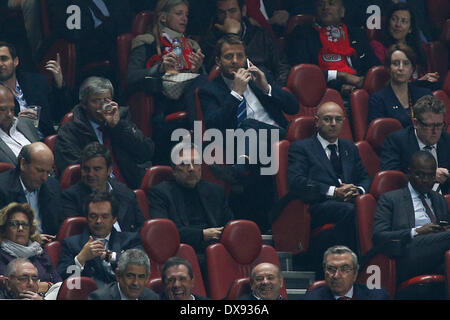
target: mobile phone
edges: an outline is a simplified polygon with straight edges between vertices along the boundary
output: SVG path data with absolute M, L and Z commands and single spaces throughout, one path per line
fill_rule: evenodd
M 448 221 L 444 220 L 440 220 L 438 224 L 443 227 L 449 226 L 447 225 L 449 224 Z

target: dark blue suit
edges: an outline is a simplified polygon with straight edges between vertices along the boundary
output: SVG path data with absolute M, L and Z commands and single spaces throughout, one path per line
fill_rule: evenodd
M 66 238 L 61 243 L 61 250 L 58 268 L 58 272 L 64 280 L 72 274 L 67 273 L 67 268 L 75 264 L 74 258 L 77 256 L 89 239 L 90 234 L 87 228 L 83 233 Z M 111 263 L 112 269 L 113 271 L 119 259 L 122 251 L 132 248 L 140 248 L 140 238 L 138 234 L 125 232 L 116 232 L 113 228 L 108 245 L 108 250 L 115 252 L 117 254 L 115 263 Z M 104 284 L 110 283 L 116 280 L 115 275 L 108 272 L 103 265 L 100 256 L 86 262 L 80 276 L 93 277 L 99 287 L 103 287 Z
M 412 123 L 410 112 L 405 110 L 395 94 L 390 84 L 385 88 L 376 92 L 371 95 L 369 100 L 368 119 L 368 124 L 370 124 L 372 120 L 379 118 L 394 118 L 400 121 L 403 127 L 407 127 L 413 124 Z M 426 95 L 431 95 L 432 93 L 429 89 L 408 84 L 408 89 L 411 96 L 411 103 L 414 105 L 418 99 Z
M 412 154 L 419 150 L 419 147 L 415 133 L 414 127 L 413 126 L 392 133 L 388 135 L 384 142 L 380 159 L 380 170 L 399 170 L 407 173 L 409 164 Z M 450 134 L 443 132 L 437 144 L 437 149 L 438 167 L 450 169 Z M 445 184 L 441 185 L 442 194 L 447 194 L 449 191 L 449 180 L 447 180 Z
M 353 288 L 353 296 L 352 300 L 391 300 L 388 294 L 383 288 L 379 289 L 369 289 L 364 284 L 354 283 Z M 304 300 L 335 300 L 333 293 L 331 291 L 327 285 L 326 285 L 315 288 L 311 291 L 307 291 L 306 296 L 305 294 Z
M 344 244 L 356 250 L 356 244 L 355 207 L 353 203 L 339 201 L 326 196 L 327 192 L 331 186 L 339 187 L 340 183 L 331 163 L 326 154 L 316 135 L 310 138 L 293 142 L 290 147 L 288 155 L 288 179 L 289 191 L 303 199 L 305 192 L 313 193 L 314 200 L 310 207 L 312 229 L 330 223 L 336 224 L 335 231 L 334 230 L 336 239 L 331 239 L 328 243 L 324 243 L 323 249 L 336 244 Z M 340 160 L 342 164 L 342 182 L 348 184 L 352 184 L 363 187 L 367 193 L 370 187 L 370 179 L 362 162 L 357 148 L 350 140 L 338 139 L 338 151 Z M 313 189 L 309 188 L 308 185 L 315 185 Z

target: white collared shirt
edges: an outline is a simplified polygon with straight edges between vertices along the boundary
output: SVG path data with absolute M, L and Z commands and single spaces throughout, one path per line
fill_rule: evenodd
M 431 223 L 431 220 L 427 213 L 425 208 L 420 198 L 419 197 L 419 193 L 414 189 L 410 183 L 408 183 L 408 188 L 410 192 L 412 200 L 414 210 L 415 222 L 415 227 L 411 229 L 411 238 L 417 235 L 416 229 L 428 223 Z M 434 211 L 432 207 L 432 203 L 430 197 L 427 195 L 425 195 L 425 200 L 428 205 L 433 213 L 434 215 Z
M 247 118 L 252 119 L 271 125 L 275 126 L 279 126 L 270 116 L 266 111 L 257 97 L 252 90 L 248 85 L 242 96 L 237 93 L 238 92 L 233 91 L 233 80 L 228 79 L 221 75 L 227 85 L 231 90 L 231 94 L 237 99 L 242 102 L 245 97 L 246 102 L 247 112 Z M 272 88 L 269 84 L 269 91 L 266 95 L 271 96 Z
M 32 143 L 19 131 L 17 129 L 18 118 L 14 117 L 12 125 L 10 129 L 9 134 L 4 131 L 5 130 L 0 129 L 0 137 L 6 144 L 14 154 L 17 157 L 21 150 L 23 146 L 30 144 Z
M 335 295 L 334 296 L 335 300 L 337 300 L 342 297 L 346 297 L 350 299 L 354 298 L 353 297 L 353 285 L 348 292 L 344 295 L 343 296 Z
M 27 202 L 33 210 L 35 214 L 35 218 L 37 222 L 38 229 L 42 234 L 42 225 L 39 212 L 39 189 L 37 189 L 31 192 L 27 190 L 27 189 L 23 183 L 22 179 L 19 177 L 20 182 L 22 187 L 24 191 L 25 196 L 27 200 Z
M 426 145 L 421 141 L 417 135 L 417 131 L 415 128 L 415 135 L 419 146 L 419 150 L 427 151 L 431 153 L 435 159 L 437 166 L 438 167 L 439 167 L 437 153 L 437 144 L 432 145 L 429 147 L 433 148 L 431 150 L 423 149 L 428 146 Z M 440 185 L 439 183 L 435 183 L 433 186 L 432 190 L 437 191 L 437 192 L 441 193 L 440 189 L 439 192 L 438 189 Z

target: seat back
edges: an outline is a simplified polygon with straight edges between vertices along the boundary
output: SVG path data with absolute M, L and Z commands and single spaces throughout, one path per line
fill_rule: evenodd
M 313 116 L 299 116 L 291 121 L 288 129 L 287 138 L 290 142 L 297 140 L 305 139 L 310 137 L 316 132 L 315 119 Z
M 433 94 L 434 96 L 444 102 L 446 109 L 445 120 L 448 125 L 450 122 L 450 98 L 447 93 L 443 90 L 437 90 L 433 92 Z M 447 132 L 450 132 L 450 126 L 447 126 Z
M 432 23 L 437 30 L 441 30 L 446 19 L 448 19 L 450 14 L 450 10 L 449 5 L 447 0 L 427 0 L 428 17 L 430 22 Z
M 445 43 L 438 41 L 434 41 L 436 42 L 431 42 L 427 43 L 425 47 L 426 51 L 427 57 L 428 72 L 438 72 L 441 79 L 445 79 L 447 73 L 449 68 L 448 61 L 448 49 Z
M 355 141 L 360 141 L 364 139 L 367 130 L 368 108 L 369 95 L 366 90 L 362 89 L 357 89 L 350 94 L 350 98 L 352 114 L 352 121 L 354 133 Z
M 367 253 L 373 246 L 372 238 L 374 217 L 377 205 L 377 201 L 372 194 L 367 193 L 356 198 L 355 203 L 356 209 L 360 244 L 361 248 L 361 254 L 363 255 Z
M 240 297 L 251 293 L 251 287 L 250 280 L 247 276 L 246 278 L 240 278 L 233 281 L 231 288 L 227 297 L 228 300 L 236 300 Z
M 355 143 L 356 147 L 358 148 L 359 154 L 368 174 L 371 179 L 373 179 L 376 174 L 379 170 L 380 166 L 380 158 L 369 143 L 368 142 L 363 140 L 364 141 L 359 141 Z
M 378 65 L 370 68 L 366 75 L 363 87 L 367 92 L 370 95 L 386 87 L 387 84 L 390 78 L 390 75 L 387 69 L 382 65 Z
M 144 92 L 140 91 L 135 93 L 129 98 L 127 102 L 129 106 L 129 111 L 131 118 L 132 122 L 136 124 L 146 137 L 152 137 L 152 131 L 151 120 L 154 110 L 154 101 L 153 97 L 148 95 Z
M 386 137 L 391 133 L 395 131 L 400 130 L 403 128 L 401 124 L 397 119 L 391 118 L 379 118 L 373 120 L 370 124 L 368 128 L 365 140 L 370 144 L 376 153 L 380 156 L 383 144 Z
M 140 189 L 144 191 L 145 194 L 148 194 L 150 187 L 154 186 L 162 182 L 163 181 L 169 180 L 173 180 L 174 179 L 173 175 L 173 171 L 171 167 L 169 166 L 153 166 L 149 168 L 148 168 L 146 172 L 142 181 L 141 187 Z
M 59 262 L 59 258 L 61 250 L 61 245 L 59 241 L 54 241 L 47 243 L 44 248 L 45 252 L 48 254 L 55 269 L 58 267 Z
M 132 33 L 135 35 L 139 35 L 148 32 L 148 26 L 152 24 L 155 17 L 155 13 L 152 11 L 148 10 L 144 10 L 144 11 L 139 12 L 136 16 L 133 22 L 132 29 Z
M 245 220 L 235 220 L 229 222 L 225 227 L 221 238 L 220 243 L 210 245 L 206 250 L 209 290 L 211 299 L 222 299 L 227 297 L 235 280 L 241 278 L 249 277 L 251 269 L 258 264 L 264 262 L 270 262 L 280 267 L 278 256 L 274 248 L 268 245 L 263 245 L 261 234 L 259 228 L 253 221 Z M 282 296 L 286 297 L 286 291 L 284 285 L 282 291 Z
M 140 209 L 145 219 L 146 220 L 150 219 L 149 214 L 149 206 L 148 199 L 146 195 L 143 190 L 139 189 L 135 189 L 134 192 Z
M 66 218 L 60 228 L 60 230 L 56 238 L 57 241 L 61 241 L 65 238 L 82 233 L 86 227 L 87 225 L 87 219 L 86 217 L 76 216 L 77 217 L 72 217 Z
M 145 222 L 140 233 L 143 247 L 151 261 L 151 279 L 157 278 L 161 278 L 161 270 L 164 263 L 170 258 L 176 256 L 184 258 L 189 261 L 193 269 L 195 281 L 194 282 L 193 293 L 206 296 L 206 292 L 197 257 L 192 247 L 186 244 L 180 244 L 180 237 L 176 226 L 173 221 L 166 219 L 150 219 Z
M 90 293 L 98 289 L 97 285 L 93 279 L 89 277 L 70 277 L 63 281 L 58 293 L 57 300 L 87 300 Z
M 62 126 L 66 123 L 72 121 L 73 121 L 74 117 L 74 116 L 73 112 L 69 112 L 67 113 L 66 113 L 61 121 L 60 126 Z
M 326 285 L 326 281 L 324 280 L 318 280 L 316 281 L 315 281 L 311 284 L 310 285 L 307 290 L 307 291 L 311 291 L 315 289 Z
M 65 189 L 77 183 L 81 178 L 81 169 L 80 164 L 74 164 L 68 166 L 61 175 L 60 182 L 61 189 Z
M 407 186 L 408 182 L 408 178 L 403 172 L 395 170 L 388 170 L 384 171 L 381 171 L 376 174 L 373 179 L 370 190 L 370 194 L 378 201 L 383 193 L 403 188 Z

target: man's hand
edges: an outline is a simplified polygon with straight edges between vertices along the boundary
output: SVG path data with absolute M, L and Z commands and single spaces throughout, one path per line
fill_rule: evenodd
M 416 229 L 417 234 L 422 235 L 432 233 L 436 233 L 441 232 L 446 230 L 445 228 L 439 225 L 431 223 L 428 223 Z
M 215 24 L 214 26 L 219 30 L 224 33 L 227 33 L 240 34 L 241 30 L 241 22 L 240 22 L 237 20 L 230 18 L 226 18 L 224 21 L 223 25 L 219 24 Z
M 219 240 L 223 231 L 224 227 L 219 227 L 221 228 L 213 228 L 203 229 L 203 235 L 204 241 Z
M 247 87 L 248 83 L 252 78 L 251 72 L 246 69 L 242 68 L 239 68 L 237 72 L 233 72 L 234 77 L 233 86 L 233 91 L 234 91 L 240 95 L 243 96 L 243 94 Z
M 268 93 L 270 88 L 268 82 L 264 73 L 249 60 L 249 67 L 247 70 L 251 72 L 252 78 L 256 85 L 262 90 L 266 93 Z
M 348 84 L 342 84 L 341 89 L 341 94 L 346 97 L 350 95 L 352 91 L 353 91 L 357 88 L 355 86 Z
M 28 108 L 23 110 L 18 113 L 18 117 L 22 117 L 29 118 L 29 119 L 36 120 L 37 118 L 37 114 L 36 110 L 30 109 L 32 108 Z
M 418 80 L 422 80 L 432 82 L 436 82 L 439 80 L 439 76 L 440 77 L 438 72 L 435 72 L 431 73 L 426 73 L 425 75 L 418 79 Z
M 444 168 L 437 168 L 436 173 L 436 181 L 441 184 L 445 183 L 449 177 L 450 175 L 448 169 Z
M 338 72 L 337 74 L 337 78 L 342 81 L 346 84 L 351 85 L 357 88 L 362 88 L 364 84 L 364 77 L 358 76 L 345 72 Z
M 54 240 L 55 240 L 56 236 L 54 235 L 44 234 L 40 234 L 40 236 L 42 244 L 45 244 Z
M 106 250 L 105 250 L 103 242 L 96 240 L 94 241 L 93 236 L 89 236 L 89 241 L 85 244 L 80 252 L 77 256 L 77 258 L 80 264 L 84 266 L 85 263 L 97 257 L 100 257 L 105 254 Z
M 288 21 L 290 16 L 289 17 L 289 12 L 285 10 L 275 10 L 271 18 L 268 20 L 269 24 L 274 24 L 282 26 L 287 26 Z
M 116 126 L 120 119 L 120 116 L 118 104 L 114 101 L 108 100 L 111 106 L 111 110 L 102 110 L 100 111 L 103 115 L 104 118 L 107 125 L 107 126 L 112 128 Z
M 350 184 L 341 184 L 341 186 L 336 188 L 335 191 L 335 197 L 344 202 L 352 200 L 354 198 L 359 195 L 359 190 L 356 185 Z
M 46 63 L 45 68 L 46 70 L 51 72 L 53 75 L 57 88 L 61 88 L 63 84 L 63 76 L 61 67 L 60 62 L 60 57 L 59 53 L 57 53 L 56 60 L 50 60 Z
M 19 294 L 19 297 L 23 299 L 24 300 L 44 300 L 42 299 L 44 298 L 37 293 L 33 293 L 35 292 L 25 290 Z
M 198 50 L 189 55 L 189 59 L 191 63 L 191 72 L 195 73 L 199 73 L 198 72 L 201 67 L 202 66 L 205 55 L 202 53 L 201 49 Z

